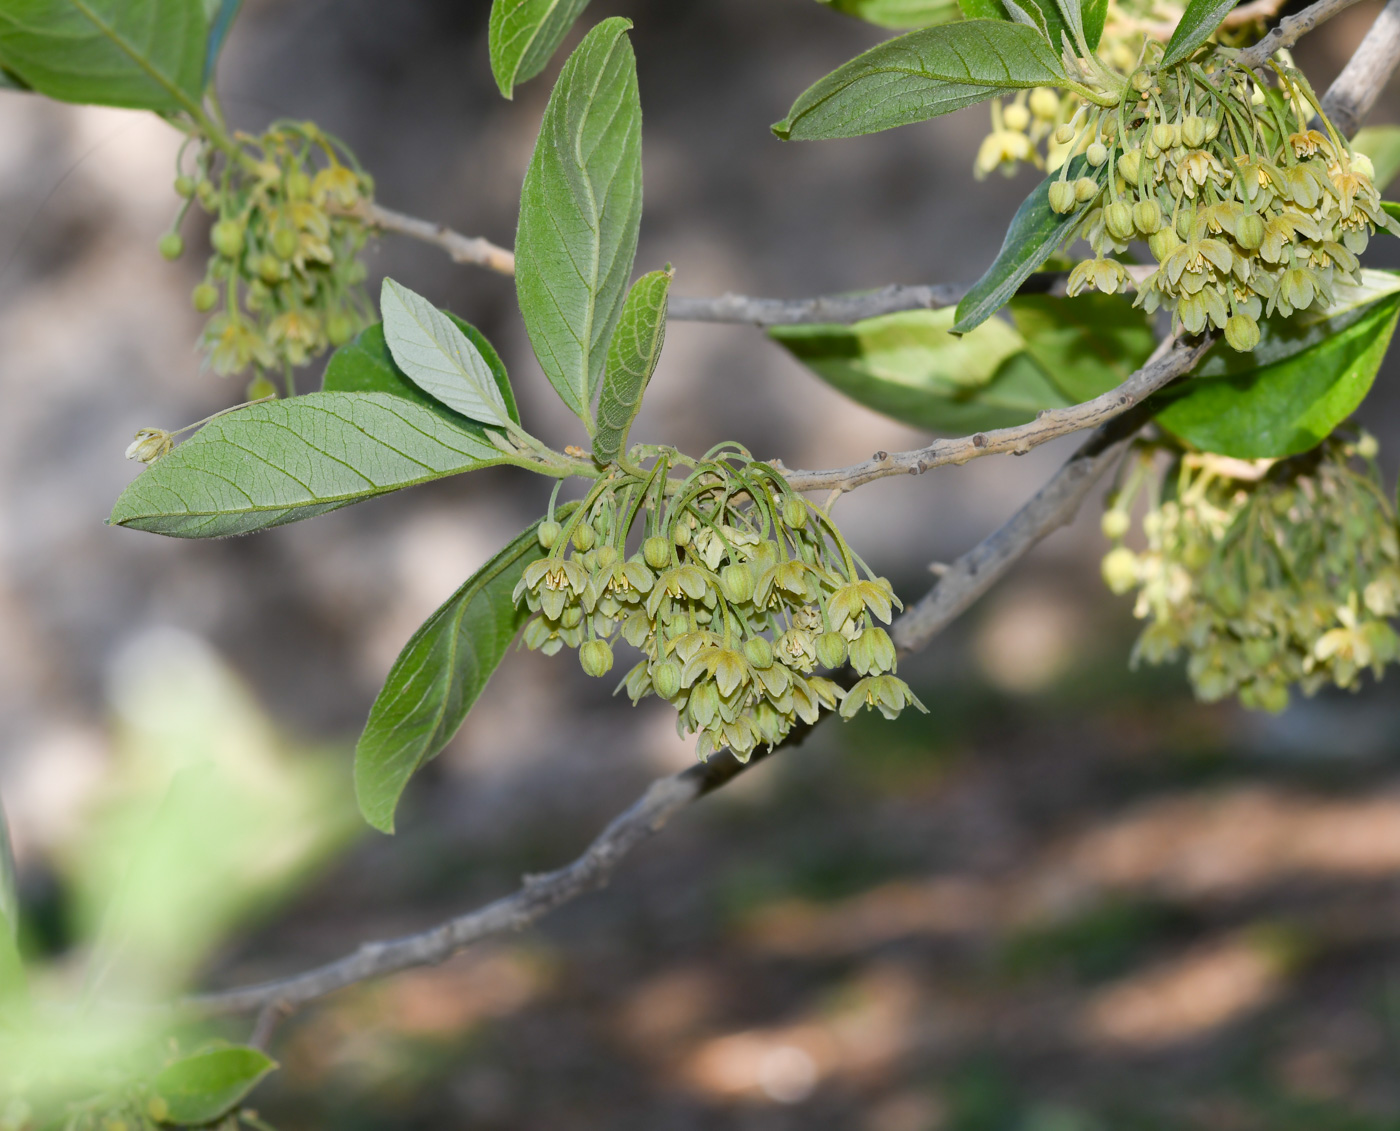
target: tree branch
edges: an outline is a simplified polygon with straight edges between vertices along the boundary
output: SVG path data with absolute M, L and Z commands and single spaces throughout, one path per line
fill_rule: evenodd
M 1157 390 L 1189 371 L 1217 339 L 1209 334 L 1191 345 L 1167 338 L 1157 356 L 1117 388 L 1090 401 L 1066 408 L 1043 411 L 1033 422 L 954 439 L 939 439 L 920 449 L 893 454 L 879 452 L 862 463 L 843 468 L 820 471 L 783 471 L 789 482 L 797 491 L 848 491 L 875 480 L 899 474 L 919 474 L 947 464 L 961 464 L 982 456 L 1010 452 L 1020 455 L 1045 442 L 1103 424 L 1135 407 Z
M 1318 0 L 1305 9 L 1280 21 L 1274 28 L 1254 45 L 1241 51 L 1238 57 L 1239 64 L 1254 69 L 1262 67 L 1275 52 L 1291 46 L 1322 23 L 1359 1 L 1355 0 Z
M 440 247 L 457 263 L 481 266 L 505 275 L 514 276 L 516 258 L 510 250 L 500 247 L 481 237 L 468 237 L 443 225 L 424 220 L 387 208 L 372 201 L 362 201 L 352 212 L 370 227 L 407 236 Z
M 747 765 L 725 755 L 653 783 L 634 805 L 610 823 L 579 858 L 555 872 L 528 878 L 517 892 L 429 930 L 402 938 L 367 944 L 343 959 L 281 980 L 188 998 L 180 1006 L 205 1015 L 261 1011 L 255 1036 L 265 1044 L 280 1019 L 302 1005 L 350 985 L 419 966 L 436 964 L 483 938 L 523 928 L 563 904 L 605 885 L 625 857 L 679 812 L 769 755 L 758 751 Z M 1141 402 L 1148 394 L 1189 369 L 1214 340 L 1209 337 L 1193 346 L 1165 341 L 1157 356 L 1114 392 L 1078 408 L 1104 403 L 1081 417 L 1074 409 L 1060 410 L 1024 427 L 1032 431 L 1010 439 L 1023 429 L 1004 429 L 967 440 L 979 454 L 994 441 L 1005 451 L 1052 438 L 1034 430 L 1052 416 L 1060 422 L 1058 436 L 1100 422 L 1099 430 L 1006 524 L 943 571 L 938 583 L 894 624 L 892 634 L 902 654 L 920 649 L 1001 579 L 1038 541 L 1073 518 L 1092 488 L 1124 450 L 1146 415 Z M 1359 120 L 1400 61 L 1400 0 L 1391 0 L 1324 101 L 1330 116 L 1354 111 Z M 846 483 L 894 473 L 866 465 L 834 472 L 791 473 L 816 477 L 807 490 L 826 485 L 846 490 Z M 803 726 L 776 749 L 798 743 L 811 729 Z M 921 456 L 920 452 L 874 460 L 882 468 L 890 460 Z M 905 470 L 922 471 L 918 457 Z

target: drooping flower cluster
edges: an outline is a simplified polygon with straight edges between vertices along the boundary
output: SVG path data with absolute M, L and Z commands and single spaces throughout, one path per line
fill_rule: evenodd
M 1159 500 L 1149 453 L 1141 456 L 1104 517 L 1104 532 L 1118 543 L 1102 563 L 1106 582 L 1118 594 L 1138 589 L 1135 615 L 1149 622 L 1135 647 L 1134 660 L 1159 664 L 1187 654 L 1187 672 L 1199 698 L 1212 702 L 1235 694 L 1246 707 L 1278 711 L 1287 705 L 1293 685 L 1311 695 L 1327 684 L 1352 689 L 1368 667 L 1377 677 L 1400 656 L 1400 638 L 1390 622 L 1400 613 L 1400 536 L 1394 511 L 1375 466 L 1376 440 L 1364 434 L 1355 445 L 1333 440 L 1311 454 L 1282 462 L 1244 462 L 1202 453 L 1181 456 L 1170 497 Z M 1143 526 L 1147 547 L 1138 553 L 1123 544 L 1134 498 L 1146 486 L 1150 498 Z
M 653 693 L 674 705 L 680 734 L 698 734 L 697 753 L 703 759 L 726 746 L 743 761 L 759 746 L 782 742 L 798 720 L 813 724 L 825 708 L 849 718 L 866 706 L 894 719 L 908 704 L 925 710 L 896 671 L 896 650 L 885 627 L 899 603 L 886 579 L 875 577 L 850 549 L 828 514 L 793 492 L 772 467 L 728 445 L 695 464 L 664 453 L 647 478 L 604 479 L 562 523 L 548 518 L 538 529 L 546 556 L 528 566 L 514 596 L 537 615 L 526 625 L 524 643 L 547 654 L 576 647 L 585 672 L 599 678 L 611 671 L 619 638 L 644 654 L 619 686 L 636 702 Z M 861 678 L 849 691 L 817 669 L 835 672 L 849 664 Z M 672 459 L 692 469 L 684 479 L 668 478 Z M 629 553 L 629 535 L 640 519 L 639 545 Z
M 214 370 L 222 374 L 255 370 L 249 396 L 262 397 L 273 391 L 264 371 L 278 371 L 290 384 L 292 371 L 331 347 L 346 343 L 374 316 L 363 286 L 367 270 L 359 256 L 368 238 L 367 228 L 354 210 L 373 193 L 372 182 L 347 150 L 313 123 L 281 122 L 259 137 L 236 134 L 236 153 L 226 153 L 200 138 L 193 174 L 179 171 L 175 190 L 186 199 L 180 219 L 194 202 L 214 218 L 210 238 L 213 250 L 204 278 L 191 295 L 196 310 L 212 314 L 200 342 Z M 161 241 L 162 254 L 175 259 L 183 250 L 183 240 L 174 230 Z
M 1381 209 L 1370 160 L 1355 153 L 1325 118 L 1320 131 L 1308 124 L 1320 107 L 1302 75 L 1281 65 L 1275 67 L 1279 86 L 1262 86 L 1221 53 L 1212 63 L 1222 68 L 1212 75 L 1196 64 L 1163 70 L 1145 67 L 1133 73 L 1129 99 L 1113 110 L 1088 114 L 1078 133 L 1084 159 L 1072 180 L 1068 163 L 1050 190 L 1050 207 L 1064 214 L 1093 201 L 1079 230 L 1095 253 L 1071 272 L 1067 292 L 1138 290 L 1137 304 L 1150 312 L 1162 307 L 1174 313 L 1174 323 L 1192 334 L 1219 328 L 1234 349 L 1247 352 L 1258 345 L 1260 317 L 1288 314 L 1331 302 L 1336 282 L 1357 279 L 1358 258 L 1376 227 L 1395 227 Z M 1118 258 L 1134 240 L 1146 240 L 1156 268 L 1135 283 Z

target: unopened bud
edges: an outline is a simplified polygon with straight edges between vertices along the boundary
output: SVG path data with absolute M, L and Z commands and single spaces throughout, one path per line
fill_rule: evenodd
M 691 530 L 686 522 L 682 521 L 676 525 L 673 537 L 677 547 L 684 548 L 688 546 L 692 538 L 692 534 Z
M 1181 125 L 1181 137 L 1184 144 L 1192 148 L 1199 148 L 1206 141 L 1207 125 L 1205 120 L 1195 114 L 1186 116 Z
M 1120 200 L 1112 203 L 1104 211 L 1105 226 L 1111 236 L 1117 240 L 1125 240 L 1131 238 L 1134 233 L 1133 208 L 1124 201 Z
M 215 286 L 206 282 L 196 286 L 192 293 L 192 302 L 195 309 L 202 313 L 212 310 L 219 300 L 219 292 Z
M 645 561 L 654 569 L 660 570 L 666 567 L 671 562 L 671 541 L 659 535 L 653 535 L 645 540 L 643 546 L 643 553 Z
M 668 659 L 656 664 L 650 672 L 653 688 L 662 699 L 669 699 L 675 696 L 680 689 L 681 681 L 681 672 L 678 664 L 673 660 Z
M 1111 551 L 1103 560 L 1101 568 L 1104 580 L 1111 592 L 1118 595 L 1125 594 L 1138 583 L 1138 560 L 1136 554 L 1126 547 L 1120 546 Z
M 607 641 L 596 639 L 584 642 L 579 649 L 580 664 L 585 674 L 596 678 L 604 676 L 612 669 L 614 661 L 612 650 Z
M 556 521 L 544 520 L 537 529 L 537 539 L 541 547 L 546 550 L 551 550 L 556 543 L 561 532 L 561 524 Z
M 299 240 L 295 231 L 287 228 L 279 228 L 273 235 L 273 249 L 277 256 L 284 260 L 289 260 L 295 255 L 299 245 Z
M 1104 513 L 1101 520 L 1101 529 L 1104 536 L 1109 540 L 1116 541 L 1124 537 L 1130 528 L 1130 517 L 1124 510 L 1112 509 Z
M 742 604 L 752 599 L 755 583 L 751 567 L 744 563 L 735 563 L 726 567 L 720 577 L 726 598 L 735 604 Z
M 581 553 L 585 553 L 591 550 L 596 542 L 596 534 L 592 526 L 585 522 L 580 522 L 575 526 L 572 537 L 572 543 L 575 549 Z
M 766 637 L 756 636 L 748 639 L 744 646 L 745 655 L 749 663 L 756 669 L 765 670 L 772 667 L 774 660 L 774 651 L 771 643 Z
M 196 191 L 196 181 L 187 175 L 179 175 L 174 182 L 174 187 L 177 194 L 181 197 L 187 199 L 194 195 Z
M 303 172 L 298 171 L 290 174 L 286 180 L 286 193 L 289 200 L 296 201 L 304 201 L 310 197 L 312 188 L 311 178 Z
M 819 662 L 825 667 L 832 670 L 840 669 L 846 663 L 848 650 L 845 638 L 839 632 L 825 632 L 818 637 L 816 644 L 816 652 Z
M 1148 240 L 1148 245 L 1154 257 L 1160 262 L 1164 261 L 1169 255 L 1181 245 L 1181 241 L 1174 229 L 1168 226 L 1164 226 L 1150 236 Z
M 1044 121 L 1052 121 L 1058 115 L 1060 108 L 1060 99 L 1056 92 L 1048 88 L 1041 87 L 1033 90 L 1029 97 L 1029 109 L 1035 117 Z
M 619 555 L 617 549 L 611 545 L 601 545 L 595 552 L 597 567 L 602 570 L 609 570 L 619 561 Z
M 1074 192 L 1075 200 L 1080 203 L 1087 203 L 1095 198 L 1101 189 L 1097 181 L 1089 177 L 1080 177 L 1074 183 Z
M 789 496 L 784 501 L 782 509 L 782 518 L 784 523 L 791 528 L 800 529 L 806 525 L 808 514 L 807 504 L 799 498 Z
M 126 450 L 126 458 L 147 464 L 151 464 L 169 452 L 173 446 L 173 435 L 165 430 L 157 428 L 144 428 L 137 431 L 133 440 Z
M 1187 208 L 1177 213 L 1174 226 L 1177 233 L 1183 240 L 1189 239 L 1194 225 L 1195 215 L 1194 209 Z
M 1057 127 L 1054 134 L 1054 141 L 1058 144 L 1063 145 L 1067 145 L 1074 139 L 1075 131 L 1073 127 L 1068 123 L 1064 123 Z
M 272 284 L 281 281 L 283 268 L 281 263 L 275 255 L 265 253 L 258 257 L 256 270 L 259 276 L 265 283 Z
M 242 225 L 232 220 L 221 220 L 212 227 L 210 236 L 211 244 L 220 255 L 226 258 L 235 259 L 242 253 L 244 246 L 244 230 Z
M 1132 75 L 1130 82 L 1132 88 L 1142 94 L 1148 93 L 1153 83 L 1153 78 L 1151 73 L 1145 70 L 1139 70 Z
M 1105 164 L 1108 158 L 1108 149 L 1102 142 L 1096 141 L 1088 146 L 1085 153 L 1086 160 L 1093 167 L 1098 168 Z
M 1142 152 L 1140 148 L 1135 148 L 1126 152 L 1118 159 L 1117 166 L 1118 173 L 1126 182 L 1134 184 L 1138 181 L 1141 170 Z
M 169 232 L 163 236 L 159 242 L 159 252 L 163 258 L 172 261 L 179 259 L 184 249 L 184 240 L 178 232 Z
M 1260 330 L 1256 321 L 1245 314 L 1236 314 L 1227 320 L 1224 330 L 1226 339 L 1229 345 L 1238 352 L 1249 352 L 1257 346 L 1260 340 Z
M 1154 145 L 1160 150 L 1170 149 L 1175 144 L 1176 132 L 1171 123 L 1159 122 L 1152 128 L 1151 139 Z
M 1250 213 L 1243 216 L 1236 222 L 1235 237 L 1241 248 L 1250 251 L 1258 249 L 1262 243 L 1265 232 L 1265 226 L 1261 217 L 1255 213 Z
M 1025 131 L 1030 124 L 1031 116 L 1030 111 L 1023 105 L 1013 104 L 1003 109 L 1003 122 L 1006 128 L 1016 131 Z
M 356 330 L 356 321 L 352 316 L 343 312 L 338 312 L 330 317 L 327 323 L 327 338 L 332 346 L 338 347 L 346 344 L 354 337 Z
M 1072 183 L 1065 181 L 1053 181 L 1049 187 L 1049 203 L 1053 211 L 1060 214 L 1068 214 L 1074 210 L 1076 202 L 1075 188 Z
M 1137 230 L 1145 236 L 1151 236 L 1161 228 L 1162 216 L 1160 207 L 1155 200 L 1141 200 L 1133 207 L 1133 223 Z

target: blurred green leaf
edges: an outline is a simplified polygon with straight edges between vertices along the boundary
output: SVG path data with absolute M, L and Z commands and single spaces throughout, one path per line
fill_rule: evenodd
M 1015 296 L 1008 305 L 1013 321 L 1024 338 L 1026 350 L 1072 403 L 1082 403 L 1118 386 L 1146 361 L 1156 344 L 1150 317 L 1134 307 L 1129 297 L 1091 292 L 1071 298 L 1043 295 Z
M 1185 59 L 1208 39 L 1215 31 L 1221 22 L 1237 4 L 1238 0 L 1190 0 L 1185 9 L 1171 38 L 1168 43 L 1160 65 L 1164 67 L 1173 66 Z
M 336 350 L 329 361 L 323 380 L 322 392 L 386 393 L 402 397 L 433 411 L 447 420 L 486 439 L 484 427 L 445 406 L 411 382 L 395 362 L 387 344 L 382 323 L 366 327 L 353 341 Z M 519 424 L 519 414 L 506 370 L 496 350 L 480 331 L 450 312 L 446 315 L 478 351 L 490 369 L 510 419 Z
M 421 296 L 387 277 L 382 284 L 381 303 L 385 339 L 400 371 L 428 395 L 467 418 L 486 424 L 504 427 L 511 418 L 487 360 L 446 315 Z
M 969 20 L 911 32 L 876 46 L 814 84 L 798 98 L 786 118 L 771 128 L 778 137 L 790 140 L 810 140 L 858 136 L 925 120 L 987 99 L 1007 90 L 1060 85 L 1066 76 L 1058 54 L 1033 27 L 994 20 Z
M 397 804 L 412 775 L 438 754 L 453 737 L 528 616 L 528 610 L 516 605 L 512 592 L 527 566 L 545 554 L 536 535 L 537 521 L 480 569 L 417 630 L 396 660 L 374 704 L 356 750 L 355 780 L 360 809 L 369 825 L 392 834 Z
M 18 946 L 18 932 L 20 920 L 17 874 L 14 855 L 3 808 L 0 806 L 0 1025 L 12 1018 L 17 1005 L 25 1000 L 27 995 L 25 972 Z
M 669 268 L 644 275 L 633 287 L 627 298 L 621 318 L 610 342 L 605 376 L 597 413 L 598 425 L 593 448 L 595 459 L 607 465 L 619 458 L 625 448 L 628 435 L 641 405 L 643 395 L 658 362 L 664 343 L 667 319 L 667 301 L 674 273 Z
M 350 504 L 429 481 L 507 462 L 508 457 L 475 434 L 398 395 L 323 393 L 253 405 L 214 420 L 138 476 L 116 501 L 109 523 L 177 537 L 208 538 L 247 533 L 316 516 Z
M 1087 44 L 1091 50 L 1096 50 L 1102 38 L 1108 11 L 1108 0 L 1085 0 L 1082 9 L 1083 26 Z
M 205 0 L 206 13 L 209 25 L 209 33 L 206 52 L 204 81 L 206 86 L 212 77 L 226 38 L 241 7 L 242 0 Z
M 1000 0 L 959 0 L 959 6 L 965 19 L 987 19 L 1010 20 L 1009 15 Z
M 565 404 L 593 431 L 592 403 L 602 382 L 608 343 L 625 301 L 637 245 L 642 207 L 641 114 L 634 54 L 627 36 L 631 21 L 614 17 L 595 26 L 568 60 L 551 95 L 524 184 L 517 238 L 517 294 L 529 337 L 542 369 Z
M 489 44 L 492 70 L 502 93 L 507 99 L 513 98 L 514 87 L 536 76 L 547 64 L 578 17 L 587 6 L 589 0 L 494 0 L 489 23 Z
M 906 30 L 939 25 L 959 19 L 962 15 L 957 0 L 819 0 L 835 10 L 878 26 L 894 30 Z
M 1378 191 L 1384 191 L 1400 172 L 1400 125 L 1367 126 L 1358 131 L 1352 142 L 1354 149 L 1370 158 L 1375 169 L 1374 184 Z
M 1018 424 L 1034 418 L 1039 410 L 1071 404 L 1027 353 L 1021 336 L 1002 320 L 990 320 L 961 338 L 950 333 L 952 310 L 906 312 L 879 317 L 851 325 L 775 326 L 769 334 L 831 385 L 860 403 L 911 426 L 941 432 L 964 433 Z
M 0 90 L 10 90 L 22 92 L 27 92 L 32 89 L 16 75 L 0 66 Z
M 1320 340 L 1282 360 L 1231 376 L 1197 377 L 1161 396 L 1166 406 L 1156 418 L 1164 427 L 1200 449 L 1240 458 L 1279 458 L 1308 451 L 1324 439 L 1361 404 L 1370 389 L 1390 343 L 1400 311 L 1399 295 L 1384 298 L 1339 330 L 1325 323 L 1315 327 Z
M 162 1070 L 153 1083 L 153 1091 L 169 1106 L 168 1122 L 185 1125 L 207 1124 L 219 1119 L 239 1104 L 262 1079 L 277 1068 L 277 1064 L 260 1051 L 250 1047 L 231 1047 L 201 1053 L 178 1060 Z
M 208 28 L 204 5 L 198 0 L 8 0 L 0 6 L 0 63 L 34 89 L 56 100 L 168 112 L 197 108 L 202 100 Z
M 1060 174 L 1053 174 L 1035 188 L 1018 209 L 1011 221 L 1002 247 L 995 261 L 958 305 L 954 332 L 964 333 L 979 325 L 1009 301 L 1023 282 L 1046 261 L 1071 234 L 1088 205 L 1083 205 L 1067 215 L 1056 213 L 1049 205 L 1049 186 Z M 1066 174 L 1070 180 L 1094 174 L 1083 155 L 1073 159 Z

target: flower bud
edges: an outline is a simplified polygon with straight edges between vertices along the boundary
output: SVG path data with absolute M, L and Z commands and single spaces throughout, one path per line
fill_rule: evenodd
M 1363 153 L 1355 152 L 1350 155 L 1350 166 L 1353 173 L 1374 182 L 1375 174 L 1374 165 L 1370 157 Z
M 667 659 L 655 665 L 650 672 L 653 688 L 662 699 L 671 699 L 679 692 L 681 684 L 681 673 L 679 665 L 673 660 Z
M 643 553 L 645 561 L 654 569 L 660 570 L 670 564 L 672 541 L 658 535 L 652 535 L 645 540 L 643 546 Z
M 1249 352 L 1257 346 L 1260 340 L 1260 331 L 1256 321 L 1244 314 L 1236 314 L 1227 320 L 1224 330 L 1226 339 L 1229 345 L 1238 352 Z
M 774 651 L 771 643 L 766 637 L 756 636 L 748 639 L 744 646 L 745 655 L 749 663 L 756 669 L 765 670 L 772 667 L 774 660 Z
M 1080 203 L 1087 203 L 1095 198 L 1101 189 L 1097 181 L 1089 177 L 1080 177 L 1074 183 L 1074 196 L 1076 201 Z
M 1161 228 L 1162 216 L 1160 207 L 1155 200 L 1141 200 L 1133 207 L 1133 222 L 1138 232 L 1149 237 Z
M 210 238 L 211 244 L 220 255 L 229 259 L 235 259 L 242 254 L 244 246 L 244 230 L 241 224 L 233 220 L 221 220 L 212 227 Z
M 1181 241 L 1174 229 L 1168 226 L 1164 226 L 1150 236 L 1148 240 L 1149 248 L 1154 256 L 1159 262 L 1164 261 L 1171 252 L 1181 246 Z
M 1364 460 L 1373 460 L 1378 457 L 1380 448 L 1377 438 L 1369 432 L 1363 431 L 1360 435 L 1355 445 L 1355 449 L 1357 456 Z
M 589 552 L 596 543 L 596 534 L 592 526 L 585 522 L 580 522 L 575 526 L 572 537 L 572 543 L 575 549 L 581 553 Z
M 1093 168 L 1098 168 L 1104 165 L 1108 158 L 1108 149 L 1101 141 L 1095 141 L 1088 146 L 1085 153 L 1086 160 Z
M 561 532 L 561 525 L 557 521 L 547 520 L 540 523 L 537 529 L 537 539 L 541 547 L 546 550 L 551 550 L 556 543 Z
M 846 663 L 848 651 L 845 638 L 838 632 L 826 632 L 819 636 L 816 643 L 816 651 L 819 662 L 825 667 L 832 670 L 840 669 Z
M 1060 111 L 1060 99 L 1054 90 L 1048 88 L 1040 87 L 1034 89 L 1029 97 L 1029 108 L 1033 116 L 1043 121 L 1053 121 Z
M 684 548 L 690 544 L 692 536 L 692 531 L 686 522 L 682 521 L 677 524 L 674 531 L 674 542 L 677 547 Z
M 1054 133 L 1054 141 L 1058 144 L 1063 145 L 1067 145 L 1074 139 L 1075 131 L 1071 124 L 1065 123 L 1057 127 Z
M 281 259 L 288 260 L 295 255 L 299 245 L 299 240 L 295 231 L 287 228 L 279 228 L 274 234 L 272 243 L 275 254 Z
M 1117 595 L 1123 595 L 1132 589 L 1138 582 L 1138 556 L 1130 549 L 1120 546 L 1111 551 L 1103 560 L 1101 568 L 1103 578 L 1110 591 Z
M 212 310 L 219 300 L 219 293 L 216 287 L 206 282 L 196 286 L 192 293 L 192 302 L 195 309 L 202 313 Z
M 1143 70 L 1138 70 L 1131 76 L 1130 83 L 1133 89 L 1141 94 L 1145 94 L 1151 89 L 1153 82 L 1153 76 L 1149 71 Z
M 1194 209 L 1189 208 L 1180 211 L 1176 214 L 1174 226 L 1177 233 L 1181 239 L 1186 240 L 1190 238 L 1192 229 L 1194 225 L 1195 215 Z
M 179 175 L 174 182 L 174 187 L 177 194 L 181 197 L 187 199 L 194 195 L 196 188 L 196 183 L 192 178 L 187 175 Z
M 218 193 L 212 182 L 205 180 L 198 183 L 195 190 L 196 197 L 202 207 L 209 212 L 213 212 L 217 203 Z
M 1239 218 L 1236 224 L 1235 233 L 1236 240 L 1241 247 L 1249 251 L 1257 250 L 1262 243 L 1265 232 L 1265 225 L 1263 220 L 1257 213 L 1249 213 Z
M 258 401 L 273 398 L 278 395 L 278 390 L 264 374 L 260 373 L 249 382 L 246 387 L 245 394 L 246 399 L 250 401 Z
M 595 678 L 604 676 L 612 669 L 614 661 L 613 652 L 607 641 L 596 639 L 584 642 L 579 649 L 580 663 L 585 674 Z
M 1115 240 L 1125 240 L 1131 238 L 1134 233 L 1133 208 L 1123 200 L 1112 202 L 1104 211 L 1104 220 L 1106 229 Z
M 1003 110 L 1003 123 L 1007 129 L 1015 131 L 1025 131 L 1031 122 L 1031 112 L 1023 105 L 1012 104 Z
M 1222 124 L 1221 120 L 1214 118 L 1206 120 L 1205 142 L 1213 141 L 1219 134 L 1222 128 Z
M 595 552 L 597 567 L 601 570 L 609 570 L 616 564 L 619 558 L 618 550 L 611 545 L 602 545 Z
M 169 232 L 162 237 L 158 246 L 160 255 L 167 260 L 172 261 L 179 259 L 184 249 L 184 240 L 178 232 Z
M 1124 537 L 1130 528 L 1130 517 L 1126 512 L 1118 509 L 1110 509 L 1103 514 L 1101 521 L 1101 529 L 1104 536 L 1109 540 L 1116 541 Z
M 172 450 L 173 444 L 172 434 L 160 428 L 144 428 L 137 431 L 133 440 L 126 450 L 126 458 L 148 464 L 152 463 Z
M 311 196 L 312 186 L 311 178 L 304 172 L 298 171 L 290 174 L 286 179 L 285 185 L 287 198 L 292 201 L 305 201 Z
M 1122 154 L 1117 163 L 1117 172 L 1127 183 L 1136 184 L 1141 173 L 1142 152 L 1141 148 L 1135 148 Z
M 1151 130 L 1151 139 L 1154 145 L 1160 150 L 1170 149 L 1176 142 L 1177 132 L 1170 123 L 1158 122 Z
M 1076 202 L 1074 184 L 1066 181 L 1053 181 L 1049 187 L 1049 202 L 1053 211 L 1060 214 L 1068 214 L 1074 210 Z
M 790 495 L 784 500 L 782 508 L 782 520 L 788 526 L 794 529 L 801 529 L 807 524 L 808 510 L 806 503 L 801 499 Z
M 259 277 L 268 284 L 274 284 L 280 281 L 282 277 L 282 265 L 275 255 L 265 253 L 258 257 L 256 268 Z
M 745 563 L 735 563 L 726 567 L 721 576 L 722 587 L 726 598 L 733 603 L 742 604 L 750 600 L 753 596 L 755 583 L 751 567 Z
M 354 337 L 356 330 L 356 322 L 352 316 L 343 312 L 337 312 L 330 317 L 327 323 L 327 338 L 332 346 L 339 347 L 346 344 Z
M 1192 148 L 1199 148 L 1206 140 L 1207 126 L 1205 120 L 1197 115 L 1192 114 L 1187 116 L 1181 124 L 1181 137 L 1184 144 Z

